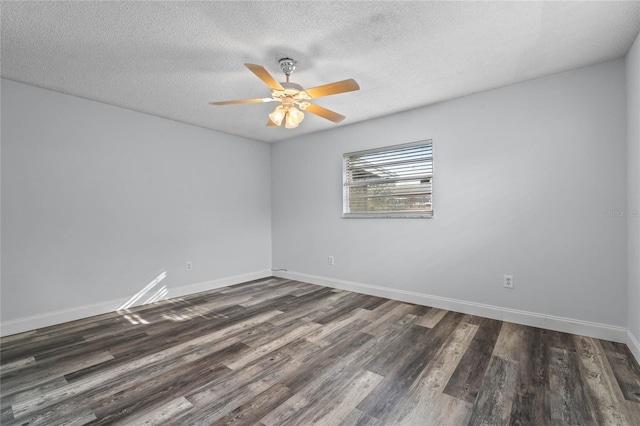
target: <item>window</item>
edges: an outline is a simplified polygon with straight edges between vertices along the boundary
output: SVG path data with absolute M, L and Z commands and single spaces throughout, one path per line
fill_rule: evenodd
M 432 140 L 344 154 L 343 161 L 343 218 L 373 218 L 377 217 L 426 218 L 433 216 L 432 201 L 432 183 L 433 167 Z

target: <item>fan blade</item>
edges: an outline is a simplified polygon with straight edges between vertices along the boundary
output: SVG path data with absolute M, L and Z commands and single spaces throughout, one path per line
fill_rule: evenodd
M 312 98 L 316 98 L 331 95 L 353 91 L 361 89 L 356 81 L 352 79 L 347 79 L 349 80 L 345 80 L 316 87 L 304 90 Z
M 269 87 L 274 90 L 285 90 L 269 73 L 265 68 L 259 65 L 245 63 L 244 65 L 251 71 L 259 78 Z
M 215 102 L 211 102 L 208 104 L 213 105 L 224 105 L 239 104 L 256 103 L 269 102 L 276 101 L 275 99 L 271 98 L 258 98 L 254 99 L 240 100 L 229 101 Z
M 346 118 L 342 115 L 330 110 L 315 104 L 311 104 L 303 111 L 306 111 L 336 123 L 340 122 Z
M 277 124 L 276 124 L 270 119 L 269 118 L 267 125 L 269 127 L 278 127 Z

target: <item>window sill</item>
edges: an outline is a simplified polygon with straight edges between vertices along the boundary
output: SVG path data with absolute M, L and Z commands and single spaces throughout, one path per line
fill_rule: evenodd
M 344 213 L 342 216 L 343 219 L 389 219 L 387 218 L 396 219 L 433 219 L 433 212 L 421 212 L 419 213 Z

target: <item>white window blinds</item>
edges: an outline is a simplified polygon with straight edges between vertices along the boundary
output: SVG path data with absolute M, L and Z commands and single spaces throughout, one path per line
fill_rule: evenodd
M 415 217 L 420 218 L 433 217 L 432 196 L 433 163 L 432 140 L 344 154 L 343 161 L 343 217 Z

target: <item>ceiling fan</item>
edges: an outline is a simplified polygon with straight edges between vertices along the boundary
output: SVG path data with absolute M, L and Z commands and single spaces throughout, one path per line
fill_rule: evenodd
M 298 84 L 289 81 L 290 76 L 295 69 L 296 62 L 289 58 L 282 58 L 279 62 L 281 68 L 286 77 L 286 82 L 279 82 L 273 78 L 265 68 L 259 65 L 245 63 L 244 65 L 266 84 L 271 90 L 271 97 L 241 100 L 217 102 L 210 102 L 211 105 L 223 105 L 270 102 L 281 102 L 270 115 L 267 126 L 280 126 L 284 123 L 286 128 L 296 128 L 304 118 L 303 110 L 336 123 L 344 120 L 345 116 L 315 104 L 308 102 L 308 100 L 336 94 L 359 90 L 359 85 L 355 80 L 349 79 L 307 89 Z

